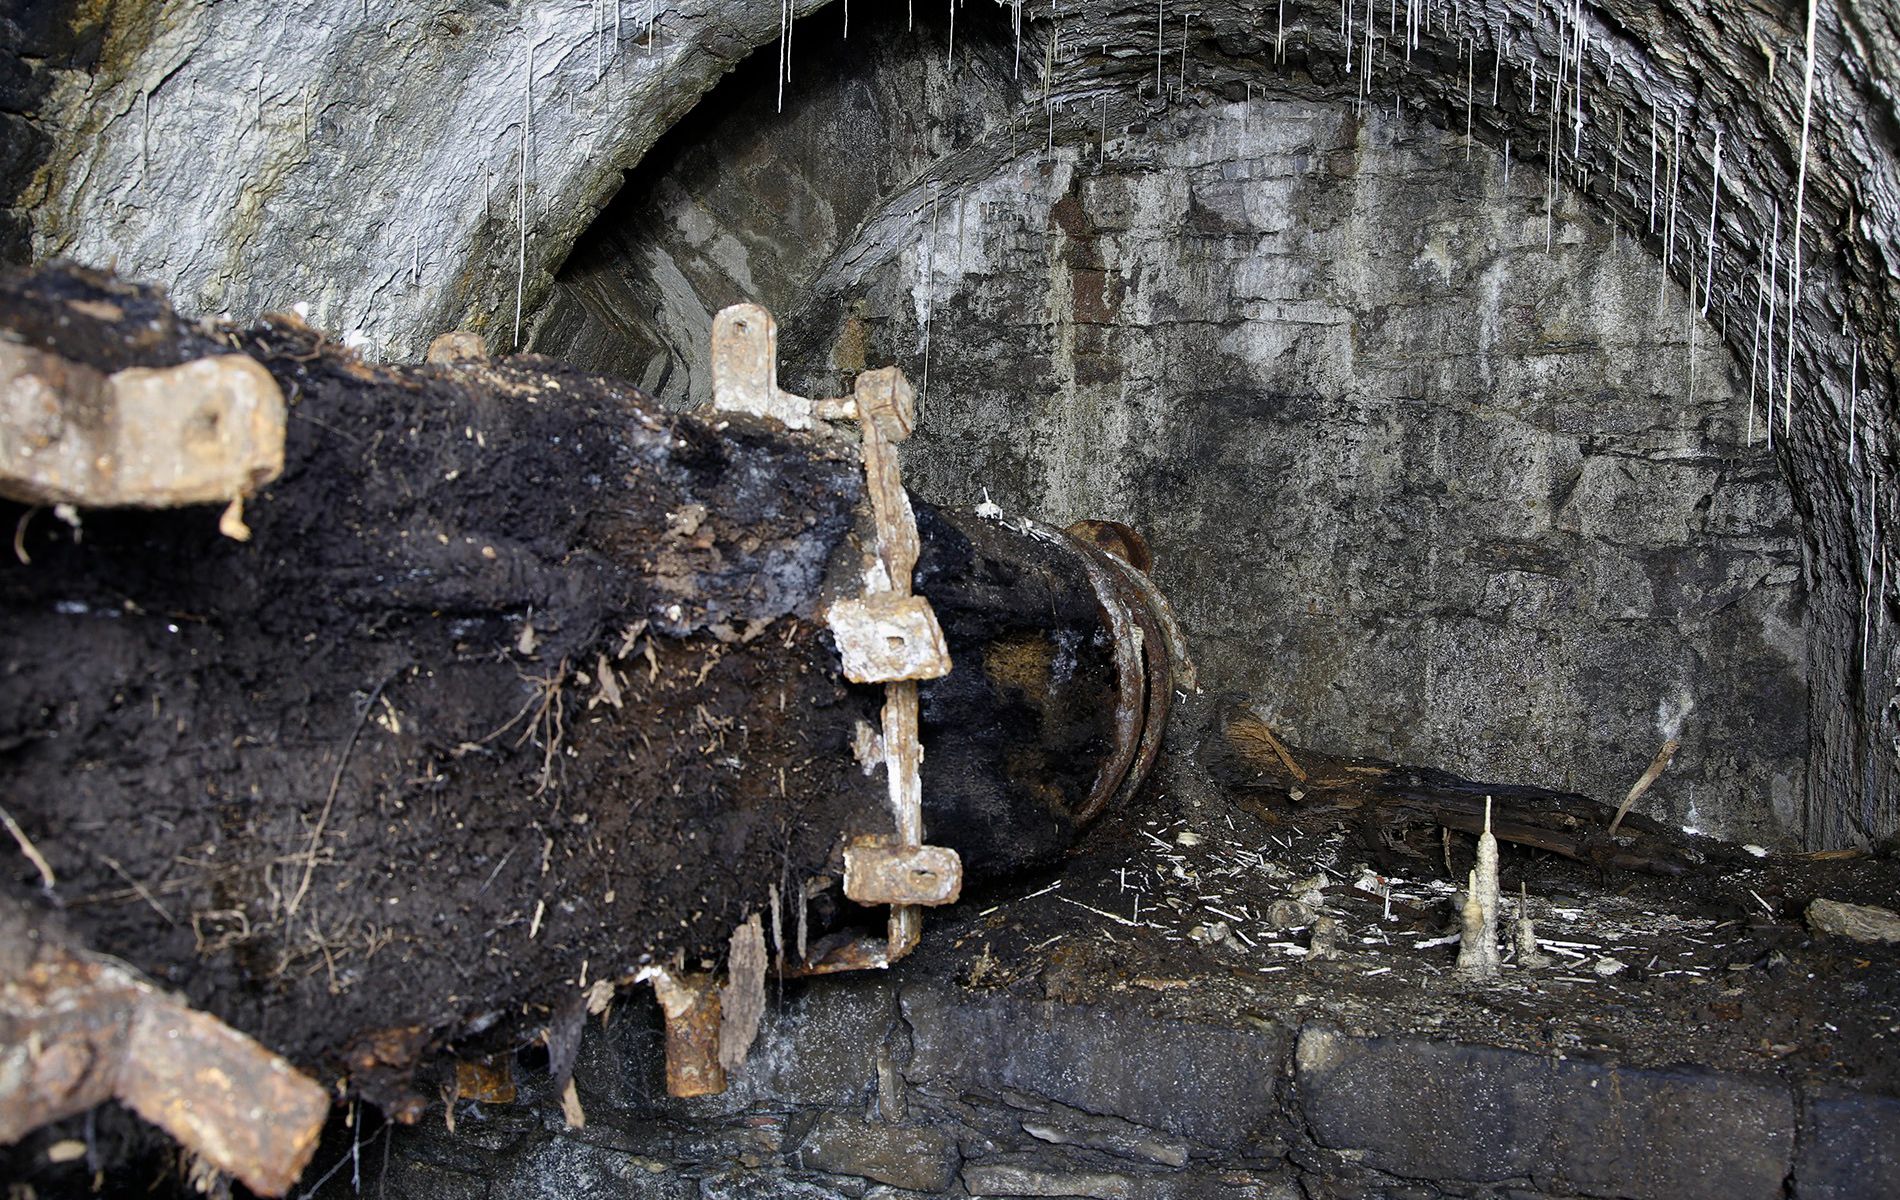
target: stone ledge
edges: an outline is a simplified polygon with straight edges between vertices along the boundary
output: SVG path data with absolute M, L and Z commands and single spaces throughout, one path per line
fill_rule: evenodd
M 1900 1197 L 1900 1098 L 1859 1093 L 1842 1088 L 1816 1088 L 1804 1095 L 1801 1130 L 1793 1175 L 1793 1194 L 1800 1200 L 1859 1200 L 1864 1197 Z
M 1271 1147 L 1281 1118 L 1278 1082 L 1289 1044 L 1285 1035 L 1161 1021 L 1107 1009 L 984 997 L 941 985 L 914 984 L 902 990 L 899 1001 L 913 1038 L 914 1056 L 905 1074 L 913 1081 L 948 1089 L 1028 1092 L 1080 1110 L 1187 1137 L 1219 1149 L 1257 1152 Z
M 1469 1044 L 1400 1037 L 1358 1038 L 1311 1025 L 1300 1032 L 1296 1054 L 1297 1104 L 1318 1143 L 1331 1149 L 1359 1152 L 1363 1164 L 1393 1176 L 1438 1182 L 1500 1183 L 1527 1180 L 1537 1188 L 1635 1200 L 1781 1200 L 1794 1158 L 1796 1113 L 1793 1092 L 1784 1084 L 1695 1068 L 1629 1069 L 1586 1058 L 1557 1058 Z

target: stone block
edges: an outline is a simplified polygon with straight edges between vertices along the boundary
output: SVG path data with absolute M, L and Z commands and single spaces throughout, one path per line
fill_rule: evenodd
M 803 1168 L 859 1177 L 911 1191 L 940 1192 L 951 1186 L 959 1159 L 956 1145 L 941 1130 L 925 1125 L 897 1124 L 868 1119 L 851 1111 L 829 1110 L 820 1115 L 795 1152 Z
M 1301 1032 L 1296 1057 L 1299 1103 L 1317 1141 L 1328 1148 L 1357 1153 L 1366 1166 L 1408 1179 L 1481 1184 L 1529 1180 L 1538 1188 L 1641 1200 L 1767 1200 L 1782 1197 L 1794 1150 L 1794 1100 L 1787 1087 L 1735 1074 L 1695 1069 L 1630 1069 L 1588 1059 L 1558 1059 L 1491 1047 L 1409 1038 L 1356 1038 L 1310 1026 Z
M 1900 1097 L 1861 1094 L 1837 1087 L 1812 1090 L 1804 1099 L 1799 1153 L 1795 1163 L 1792 1195 L 1799 1200 L 1858 1200 L 1862 1198 L 1900 1196 Z
M 1283 1035 L 1161 1021 L 1085 1007 L 978 997 L 947 985 L 912 985 L 901 992 L 902 1013 L 911 1026 L 914 1054 L 906 1076 L 951 1092 L 1014 1089 L 1069 1106 L 1194 1139 L 1217 1148 L 1237 1150 L 1270 1144 L 1278 1117 L 1277 1077 L 1287 1049 Z
M 1057 1169 L 1011 1161 L 965 1165 L 962 1174 L 963 1184 L 973 1196 L 1050 1197 L 1088 1197 L 1092 1200 L 1141 1200 L 1140 1181 L 1125 1175 L 1109 1172 Z

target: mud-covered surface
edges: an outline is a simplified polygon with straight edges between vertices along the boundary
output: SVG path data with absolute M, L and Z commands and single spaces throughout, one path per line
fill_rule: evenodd
M 0 322 L 106 370 L 242 350 L 271 368 L 291 403 L 285 474 L 246 506 L 248 544 L 219 536 L 216 510 L 81 513 L 74 523 L 8 504 L 0 519 L 19 547 L 0 563 L 0 746 L 11 812 L 58 875 L 43 901 L 92 946 L 117 954 L 296 1061 L 325 1073 L 348 1067 L 373 1098 L 402 1107 L 406 1069 L 435 1040 L 500 1025 L 519 1034 L 591 981 L 626 974 L 648 957 L 718 958 L 734 925 L 828 861 L 840 836 L 881 818 L 881 788 L 852 759 L 850 732 L 876 712 L 878 693 L 844 684 L 816 608 L 831 554 L 851 534 L 861 475 L 850 449 L 660 416 L 633 390 L 532 358 L 476 367 L 372 369 L 290 318 L 239 331 L 185 327 L 154 294 L 53 272 L 0 288 Z M 4 885 L 27 891 L 39 880 L 9 841 Z
M 218 509 L 69 512 L 0 504 L 11 551 L 0 564 L 0 764 L 20 838 L 0 841 L 0 884 L 84 945 L 116 955 L 358 1100 L 410 1121 L 438 1102 L 460 1062 L 541 1044 L 569 1062 L 586 1000 L 649 963 L 716 971 L 735 925 L 766 911 L 773 938 L 813 954 L 882 918 L 823 893 L 800 909 L 813 876 L 836 880 L 844 840 L 891 829 L 884 780 L 865 739 L 878 724 L 883 689 L 846 684 L 822 613 L 836 596 L 856 593 L 870 533 L 854 439 L 660 413 L 636 390 L 541 359 L 375 368 L 289 315 L 245 329 L 180 320 L 159 292 L 59 267 L 0 280 L 0 335 L 108 371 L 244 353 L 267 366 L 288 398 L 284 473 L 243 506 L 248 542 L 221 535 Z M 1069 847 L 1113 737 L 1114 653 L 1080 558 L 1021 531 L 923 508 L 918 586 L 940 614 L 956 669 L 923 692 L 926 835 L 963 853 L 969 879 L 1051 861 Z M 54 1141 L 84 1140 L 87 1163 L 118 1180 L 162 1174 L 149 1133 L 110 1106 L 40 1133 L 12 1156 L 21 1169 Z
M 1455 902 L 1473 865 L 1476 844 L 1469 834 L 1431 832 L 1425 853 L 1376 823 L 1305 814 L 1282 798 L 1216 788 L 1191 764 L 1177 757 L 1138 811 L 1107 816 L 1059 874 L 973 904 L 933 930 L 917 968 L 976 988 L 1218 1025 L 1318 1021 L 1366 1035 L 1414 1033 L 1549 1054 L 1600 1052 L 1635 1067 L 1689 1064 L 1900 1093 L 1900 947 L 1815 935 L 1802 917 L 1814 897 L 1890 907 L 1900 895 L 1900 862 L 1891 853 L 1829 857 L 1765 855 L 1705 839 L 1682 839 L 1708 863 L 1679 877 L 1597 870 L 1556 855 L 1505 845 L 1501 853 L 1505 963 L 1497 983 L 1475 984 L 1458 974 Z M 1523 894 L 1547 967 L 1524 968 L 1508 946 Z M 1339 922 L 1338 958 L 1314 960 L 1311 921 L 1320 916 Z M 1277 901 L 1305 905 L 1271 913 Z

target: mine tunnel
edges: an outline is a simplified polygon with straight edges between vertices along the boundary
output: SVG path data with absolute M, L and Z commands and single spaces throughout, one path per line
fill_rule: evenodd
M 0 9 L 0 522 L 0 1170 L 9 1194 L 495 1197 L 1876 1197 L 1900 1195 L 1900 662 L 1892 601 L 1895 357 L 1900 354 L 1900 10 L 1890 4 L 905 0 L 302 0 L 280 5 L 14 2 Z

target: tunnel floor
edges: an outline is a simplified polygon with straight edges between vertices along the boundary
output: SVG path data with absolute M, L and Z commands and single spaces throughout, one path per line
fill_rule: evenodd
M 1453 894 L 1474 859 L 1474 838 L 1454 832 L 1433 856 L 1413 858 L 1370 824 L 1302 814 L 1291 804 L 1213 786 L 1178 735 L 1157 777 L 1131 809 L 1109 814 L 1062 869 L 992 889 L 930 916 L 921 948 L 892 970 L 779 985 L 760 1045 L 724 1096 L 673 1101 L 660 1086 L 659 1013 L 643 995 L 589 1035 L 575 1076 L 589 1125 L 567 1130 L 539 1072 L 516 1065 L 517 1104 L 460 1104 L 455 1136 L 436 1123 L 399 1131 L 371 1157 L 334 1128 L 317 1169 L 361 1153 L 405 1196 L 620 1194 L 698 1196 L 1076 1195 L 1081 1196 L 1877 1196 L 1900 1180 L 1900 948 L 1815 934 L 1802 915 L 1813 898 L 1885 905 L 1900 888 L 1900 863 L 1888 854 L 1752 855 L 1677 878 L 1598 870 L 1552 855 L 1505 846 L 1503 928 L 1513 927 L 1521 885 L 1547 966 L 1527 967 L 1509 953 L 1496 982 L 1474 983 L 1457 972 Z M 1338 955 L 1315 957 L 1310 924 L 1276 929 L 1275 917 L 1336 920 Z M 340 1175 L 323 1195 L 354 1194 Z

